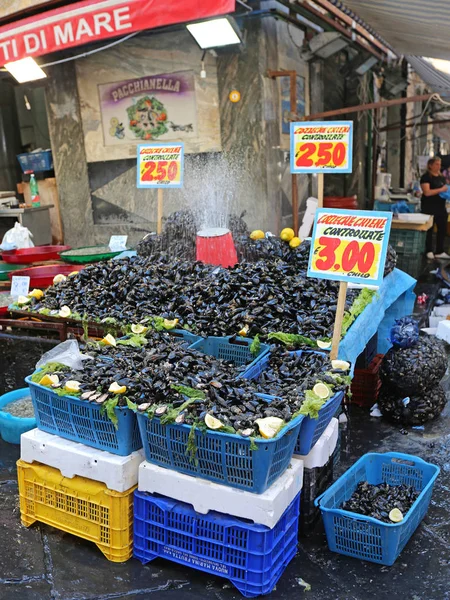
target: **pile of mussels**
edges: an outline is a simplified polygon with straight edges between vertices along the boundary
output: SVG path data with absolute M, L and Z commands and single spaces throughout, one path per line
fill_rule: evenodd
M 413 486 L 404 484 L 398 485 L 390 485 L 386 483 L 382 483 L 375 485 L 364 481 L 359 483 L 356 489 L 348 500 L 344 502 L 341 508 L 344 510 L 372 517 L 386 523 L 393 523 L 389 516 L 390 512 L 394 509 L 400 510 L 404 518 L 420 494 Z
M 171 415 L 174 422 L 190 424 L 203 422 L 206 414 L 210 414 L 224 425 L 245 437 L 258 435 L 256 420 L 267 417 L 277 417 L 288 423 L 301 408 L 307 390 L 311 390 L 318 381 L 327 383 L 334 392 L 346 389 L 345 373 L 333 369 L 328 354 L 306 353 L 293 359 L 289 353 L 273 348 L 267 372 L 257 382 L 241 377 L 244 368 L 188 348 L 188 344 L 166 333 L 153 333 L 147 339 L 147 345 L 138 348 L 122 345 L 108 346 L 97 343 L 87 345 L 84 352 L 92 359 L 83 361 L 83 370 L 75 371 L 61 365 L 49 366 L 48 374 L 57 375 L 59 379 L 52 387 L 60 390 L 63 395 L 67 382 L 79 382 L 79 392 L 75 394 L 87 402 L 105 404 L 114 399 L 118 406 L 136 405 L 137 410 L 159 417 Z M 277 392 L 278 397 L 269 402 L 257 394 Z M 112 384 L 121 389 L 120 393 L 111 392 Z M 33 376 L 38 383 L 41 377 L 38 373 Z M 186 402 L 188 398 L 193 398 L 193 402 Z

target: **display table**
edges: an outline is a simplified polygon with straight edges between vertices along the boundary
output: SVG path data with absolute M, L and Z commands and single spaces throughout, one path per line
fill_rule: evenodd
M 38 207 L 15 208 L 13 209 L 7 208 L 0 208 L 0 241 L 4 234 L 10 229 L 14 227 L 14 223 L 18 221 L 20 224 L 29 229 L 33 236 L 33 242 L 35 246 L 52 244 L 52 237 L 50 217 L 50 210 L 54 205 L 46 205 Z
M 431 214 L 428 219 L 425 223 L 417 223 L 405 221 L 398 219 L 393 218 L 392 221 L 391 229 L 400 229 L 404 230 L 404 229 L 416 231 L 428 231 L 433 225 L 433 217 Z

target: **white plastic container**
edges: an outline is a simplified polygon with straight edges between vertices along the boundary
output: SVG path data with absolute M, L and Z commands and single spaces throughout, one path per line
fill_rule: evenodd
M 145 461 L 140 465 L 138 487 L 139 491 L 160 494 L 173 499 L 191 504 L 198 513 L 206 514 L 210 511 L 215 511 L 250 520 L 255 523 L 264 525 L 270 528 L 274 527 L 286 509 L 302 489 L 303 481 L 303 461 L 294 456 L 289 468 L 285 472 L 271 487 L 262 494 L 256 494 L 246 491 L 233 488 L 160 467 Z
M 309 454 L 305 456 L 297 456 L 303 460 L 305 469 L 311 469 L 324 466 L 328 461 L 335 449 L 337 444 L 339 431 L 339 422 L 337 418 L 333 418 Z
M 444 320 L 439 323 L 439 324 L 437 328 L 436 337 L 450 344 L 450 320 Z
M 438 306 L 434 307 L 433 312 L 432 310 L 432 315 L 435 316 L 447 317 L 450 313 L 450 305 L 446 304 L 445 304 Z
M 128 456 L 119 456 L 50 434 L 36 429 L 21 435 L 21 459 L 28 463 L 37 462 L 58 469 L 64 477 L 72 478 L 76 475 L 88 478 L 105 484 L 109 489 L 119 492 L 125 492 L 138 483 L 138 467 L 145 458 L 142 450 L 134 452 Z
M 437 328 L 440 322 L 445 320 L 447 319 L 443 316 L 436 316 L 431 314 L 429 318 L 429 327 L 432 328 Z

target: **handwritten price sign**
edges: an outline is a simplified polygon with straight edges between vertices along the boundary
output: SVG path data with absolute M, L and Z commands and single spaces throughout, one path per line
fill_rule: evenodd
M 182 187 L 183 183 L 184 157 L 184 143 L 177 143 L 175 144 L 147 144 L 138 146 L 137 163 L 137 188 L 177 188 Z
M 353 121 L 339 121 L 337 122 L 311 122 L 291 123 L 290 139 L 291 143 L 291 173 L 351 173 L 352 166 Z
M 324 209 L 316 210 L 309 262 L 308 276 L 341 281 L 378 285 L 382 283 L 388 243 L 393 213 L 369 211 L 352 211 Z

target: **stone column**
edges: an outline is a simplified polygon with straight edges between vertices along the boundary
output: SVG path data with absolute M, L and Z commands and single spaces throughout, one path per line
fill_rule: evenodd
M 49 129 L 59 200 L 64 232 L 65 243 L 74 246 L 86 246 L 94 244 L 94 227 L 87 164 L 84 145 L 84 138 L 80 114 L 79 101 L 74 62 L 69 62 L 45 69 L 48 75 L 46 95 Z

